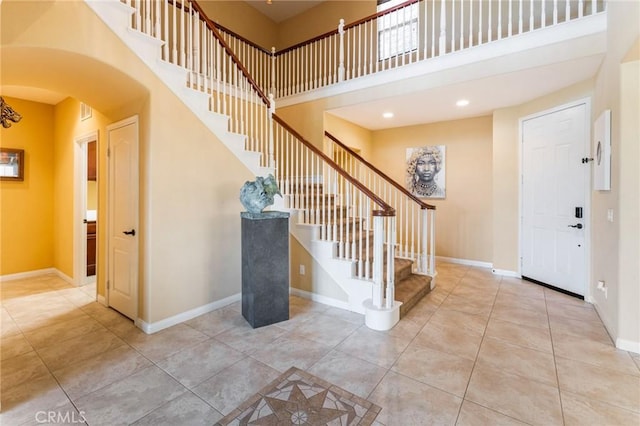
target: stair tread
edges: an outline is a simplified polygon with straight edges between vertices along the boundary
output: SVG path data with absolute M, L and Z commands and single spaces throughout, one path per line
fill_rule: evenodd
M 429 276 L 415 274 L 411 274 L 409 277 L 395 284 L 395 300 L 402 302 L 400 309 L 400 316 L 401 318 L 407 314 L 423 297 L 431 291 L 431 284 L 432 278 Z

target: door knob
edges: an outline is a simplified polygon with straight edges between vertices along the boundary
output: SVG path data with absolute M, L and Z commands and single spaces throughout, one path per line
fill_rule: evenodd
M 133 229 L 129 231 L 123 231 L 124 234 L 127 235 L 135 236 L 136 232 L 135 233 L 135 229 Z M 580 226 L 581 228 L 581 225 Z
M 584 226 L 580 223 L 579 223 L 575 225 L 568 225 L 568 227 L 576 228 L 578 229 L 582 229 L 583 227 Z

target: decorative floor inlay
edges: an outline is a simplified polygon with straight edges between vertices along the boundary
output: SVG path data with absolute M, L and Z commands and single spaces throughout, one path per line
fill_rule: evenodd
M 297 368 L 292 367 L 217 423 L 221 426 L 232 425 L 259 425 L 264 426 L 279 425 L 323 425 L 340 426 L 371 425 L 380 411 L 380 407 L 349 392 Z

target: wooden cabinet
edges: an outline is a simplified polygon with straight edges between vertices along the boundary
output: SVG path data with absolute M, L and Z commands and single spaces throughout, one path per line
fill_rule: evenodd
M 87 267 L 87 276 L 92 276 L 96 274 L 96 221 L 88 221 L 87 224 L 87 255 L 86 259 Z
M 97 144 L 95 141 L 87 144 L 87 179 L 91 181 L 97 181 L 97 152 L 96 150 Z

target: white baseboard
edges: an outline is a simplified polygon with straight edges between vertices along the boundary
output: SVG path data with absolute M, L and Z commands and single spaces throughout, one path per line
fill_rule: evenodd
M 290 288 L 290 294 L 307 299 L 330 306 L 342 309 L 351 311 L 352 310 L 348 302 L 342 301 L 310 292 L 291 287 Z
M 194 318 L 201 315 L 224 307 L 241 300 L 241 292 L 223 299 L 190 310 L 173 316 L 153 323 L 148 323 L 138 318 L 134 323 L 147 334 L 152 334 L 162 330 Z
M 70 284 L 74 286 L 76 286 L 76 284 L 73 279 L 60 271 L 54 268 L 54 272 L 57 276 L 65 281 Z
M 452 263 L 479 267 L 491 269 L 493 264 L 489 262 L 480 261 L 465 259 L 453 258 L 440 256 L 436 256 L 436 260 Z
M 75 285 L 73 279 L 57 269 L 52 267 L 53 268 L 47 268 L 36 270 L 28 271 L 17 273 L 4 275 L 0 276 L 0 282 L 4 282 L 35 277 L 52 274 L 57 276 L 62 279 L 66 282 L 72 285 Z
M 98 293 L 96 301 L 106 307 L 108 307 L 107 301 L 105 297 L 99 294 Z
M 625 339 L 618 338 L 615 340 L 615 344 L 616 348 L 623 350 L 640 354 L 640 342 L 627 340 Z
M 492 268 L 492 270 L 493 274 L 498 275 L 504 276 L 508 277 L 521 278 L 521 275 L 517 272 L 516 271 L 504 270 Z
M 4 275 L 0 276 L 0 282 L 3 282 L 15 280 L 35 277 L 43 275 L 52 274 L 56 274 L 56 268 L 46 268 L 42 269 L 17 273 Z

